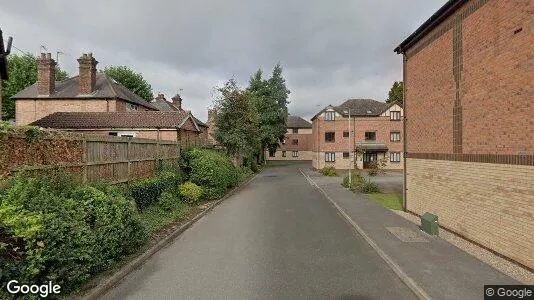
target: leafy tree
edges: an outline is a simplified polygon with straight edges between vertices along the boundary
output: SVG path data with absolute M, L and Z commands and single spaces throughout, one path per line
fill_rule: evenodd
M 29 55 L 13 55 L 8 56 L 8 64 L 9 80 L 1 82 L 3 86 L 2 95 L 2 105 L 3 115 L 5 119 L 10 119 L 15 117 L 15 102 L 9 98 L 31 85 L 37 82 L 38 76 L 37 65 L 37 61 L 36 57 Z M 69 74 L 66 71 L 62 70 L 58 67 L 56 71 L 56 81 L 61 81 L 69 78 Z
M 226 148 L 229 155 L 242 155 L 246 158 L 252 157 L 257 150 L 259 146 L 258 114 L 251 100 L 252 96 L 249 92 L 241 90 L 237 85 L 236 81 L 231 79 L 222 87 L 218 89 L 218 99 L 215 100 L 215 108 L 217 112 L 217 117 L 215 122 L 216 132 L 215 130 L 216 139 Z
M 395 101 L 401 103 L 399 104 L 403 104 L 403 83 L 404 82 L 400 81 L 399 82 L 395 81 L 389 92 L 388 97 L 388 98 L 385 103 L 390 103 Z
M 149 102 L 153 100 L 153 91 L 151 86 L 143 77 L 141 73 L 137 73 L 133 71 L 133 70 L 126 66 L 109 66 L 104 69 L 104 73 L 136 94 L 142 98 Z

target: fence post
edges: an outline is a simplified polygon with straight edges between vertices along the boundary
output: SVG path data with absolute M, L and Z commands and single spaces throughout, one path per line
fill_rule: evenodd
M 128 138 L 127 149 L 127 180 L 130 181 L 131 177 L 131 142 L 130 138 Z
M 82 158 L 83 168 L 82 182 L 85 184 L 87 181 L 87 142 L 85 134 L 82 134 L 82 142 L 83 154 Z

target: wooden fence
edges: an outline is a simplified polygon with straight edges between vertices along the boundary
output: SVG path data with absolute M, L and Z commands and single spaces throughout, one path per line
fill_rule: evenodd
M 113 183 L 118 183 L 155 176 L 156 166 L 159 159 L 164 164 L 175 163 L 180 156 L 181 150 L 193 146 L 209 148 L 210 144 L 200 141 L 193 141 L 181 142 L 131 138 L 124 137 L 79 135 L 80 137 L 69 138 L 69 142 L 72 143 L 72 151 L 80 151 L 84 153 L 76 160 L 65 163 L 60 161 L 52 163 L 44 162 L 40 164 L 26 164 L 12 169 L 12 173 L 22 170 L 39 171 L 48 169 L 64 169 L 71 173 L 78 174 L 84 182 L 103 180 Z M 19 152 L 26 149 L 18 149 Z

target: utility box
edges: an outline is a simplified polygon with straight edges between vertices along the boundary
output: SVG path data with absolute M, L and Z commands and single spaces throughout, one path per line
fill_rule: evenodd
M 421 230 L 430 235 L 438 236 L 438 228 L 439 230 L 438 218 L 437 216 L 427 212 L 421 218 Z

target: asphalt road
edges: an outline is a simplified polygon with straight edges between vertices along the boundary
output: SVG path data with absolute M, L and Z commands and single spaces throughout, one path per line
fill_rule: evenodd
M 229 198 L 185 232 L 171 244 L 157 253 L 139 269 L 129 275 L 116 287 L 105 295 L 102 299 L 415 299 L 414 295 L 401 281 L 360 235 L 356 233 L 319 192 L 307 182 L 297 169 L 310 167 L 304 164 L 267 168 L 251 183 L 239 193 Z

